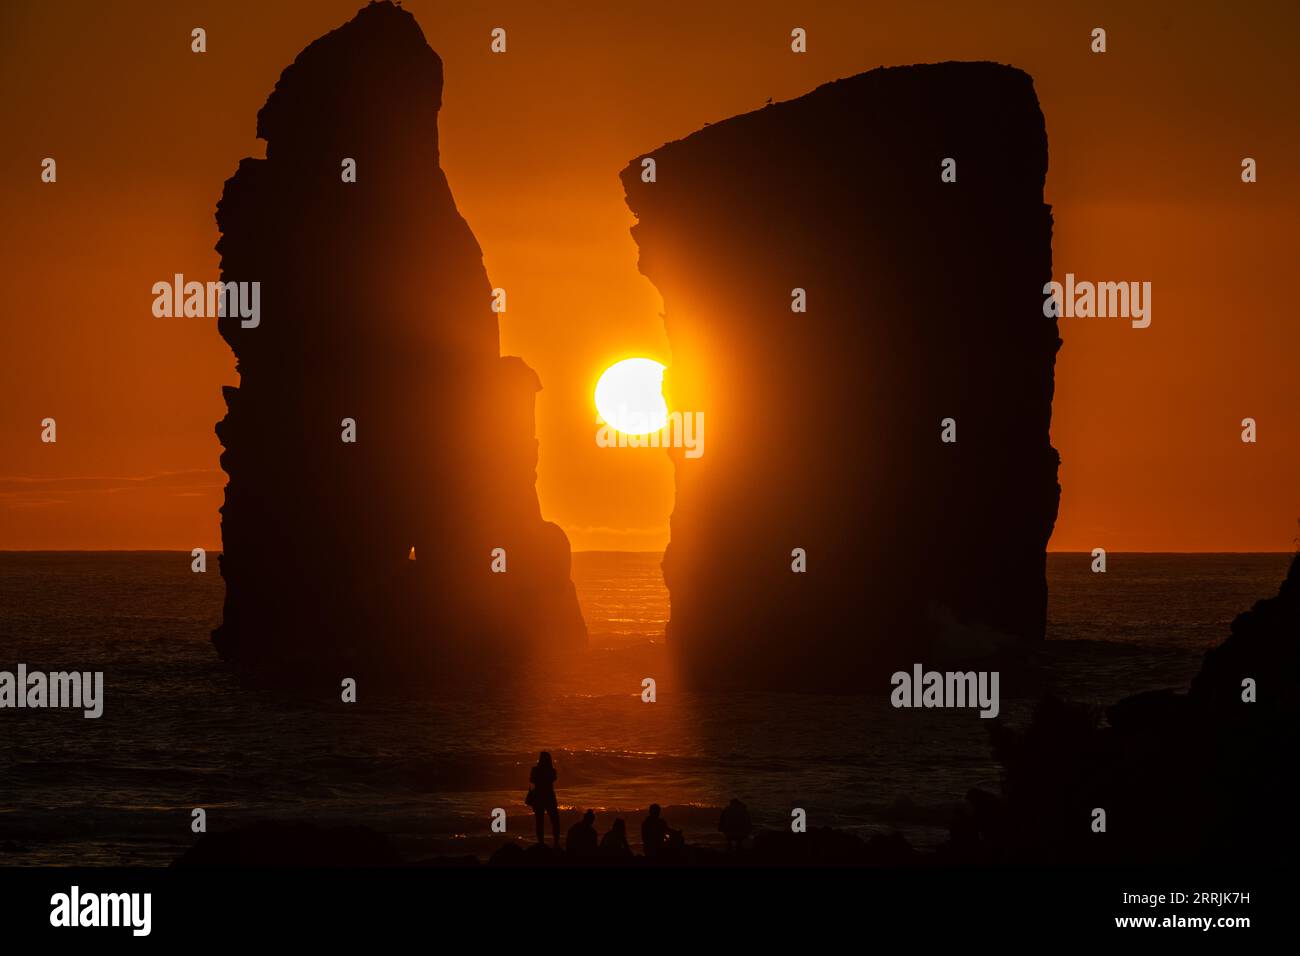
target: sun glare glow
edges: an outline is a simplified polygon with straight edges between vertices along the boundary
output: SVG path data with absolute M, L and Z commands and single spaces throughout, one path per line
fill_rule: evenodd
M 665 366 L 658 362 L 645 358 L 632 358 L 618 362 L 606 369 L 597 383 L 594 396 L 596 407 L 603 421 L 618 431 L 631 435 L 642 435 L 661 430 L 668 422 L 667 404 L 662 393 L 662 383 Z

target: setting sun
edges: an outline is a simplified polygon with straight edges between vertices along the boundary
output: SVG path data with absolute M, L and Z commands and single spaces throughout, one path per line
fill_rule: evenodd
M 668 419 L 667 403 L 662 394 L 662 382 L 665 365 L 647 358 L 631 358 L 616 363 L 604 371 L 596 386 L 594 398 L 597 409 L 603 421 L 619 432 L 632 435 L 640 435 L 658 431 L 664 427 Z

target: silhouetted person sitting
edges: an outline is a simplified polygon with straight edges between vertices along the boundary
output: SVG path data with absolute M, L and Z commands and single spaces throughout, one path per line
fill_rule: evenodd
M 589 858 L 597 854 L 598 848 L 598 835 L 594 825 L 595 813 L 589 808 L 580 821 L 574 824 L 569 830 L 566 837 L 565 848 L 566 852 L 572 856 L 582 858 Z
M 729 850 L 739 849 L 742 843 L 752 832 L 752 823 L 746 805 L 738 799 L 733 798 L 721 814 L 718 828 L 726 838 Z
M 680 857 L 686 851 L 686 844 L 683 830 L 669 827 L 668 832 L 667 852 L 676 857 Z
M 681 832 L 670 827 L 662 816 L 661 808 L 657 803 L 650 805 L 647 817 L 641 825 L 641 831 L 644 853 L 647 858 L 659 857 L 669 845 L 684 847 L 684 838 Z
M 532 786 L 526 798 L 526 803 L 532 807 L 535 815 L 537 842 L 544 845 L 545 824 L 544 815 L 549 815 L 551 820 L 555 847 L 559 848 L 559 828 L 558 805 L 554 787 L 557 775 L 549 752 L 540 752 L 538 764 L 530 771 L 530 782 Z
M 631 858 L 633 854 L 627 841 L 625 821 L 621 818 L 616 818 L 611 828 L 601 839 L 599 847 L 600 856 L 605 857 L 619 859 Z

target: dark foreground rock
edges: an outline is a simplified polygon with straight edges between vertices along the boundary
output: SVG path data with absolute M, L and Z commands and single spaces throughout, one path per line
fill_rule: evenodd
M 1045 548 L 1057 515 L 1059 458 L 1049 441 L 1058 324 L 1043 314 L 1044 285 L 1052 279 L 1051 210 L 1042 200 L 1048 153 L 1044 122 L 1029 75 L 994 63 L 946 63 L 876 70 L 826 85 L 802 97 L 726 120 L 654 150 L 655 182 L 644 182 L 642 156 L 621 172 L 640 253 L 639 268 L 660 290 L 673 359 L 665 385 L 673 409 L 705 415 L 705 453 L 694 459 L 675 449 L 676 501 L 663 571 L 673 605 L 667 640 L 695 685 L 860 690 L 866 676 L 1044 636 L 1046 602 Z M 957 182 L 941 181 L 943 159 L 956 159 Z M 792 573 L 792 550 L 806 551 L 807 573 Z M 954 420 L 956 443 L 941 442 L 944 419 Z M 796 289 L 806 293 L 806 312 L 792 311 Z
M 1042 701 L 1032 723 L 1021 732 L 997 725 L 992 734 L 994 753 L 1005 769 L 1002 795 L 972 790 L 966 811 L 955 820 L 945 858 L 980 862 L 1161 863 L 1220 861 L 1291 863 L 1296 849 L 1290 782 L 1300 698 L 1300 555 L 1296 555 L 1277 596 L 1259 601 L 1233 621 L 1229 638 L 1209 652 L 1188 693 L 1157 691 L 1127 698 L 1104 710 L 1050 698 Z M 1093 831 L 1094 810 L 1105 810 L 1106 832 Z M 1244 701 L 1247 680 L 1255 682 L 1255 702 Z
M 666 850 L 651 860 L 640 854 L 628 857 L 576 857 L 549 846 L 514 842 L 506 844 L 493 853 L 489 861 L 494 866 L 545 866 L 568 865 L 601 866 L 780 866 L 803 865 L 876 865 L 885 866 L 918 865 L 934 859 L 913 849 L 901 834 L 877 835 L 866 841 L 854 834 L 826 827 L 810 829 L 804 833 L 764 830 L 755 832 L 752 842 L 735 851 L 690 844 Z
M 202 835 L 195 844 L 174 862 L 173 866 L 299 866 L 314 867 L 337 866 L 391 866 L 403 862 L 385 836 L 365 826 L 322 827 L 303 822 L 277 822 L 265 821 L 226 832 L 213 832 Z
M 423 677 L 459 650 L 472 663 L 533 646 L 572 647 L 585 644 L 585 629 L 569 574 L 570 548 L 562 530 L 542 520 L 535 488 L 534 400 L 541 382 L 519 358 L 500 357 L 497 318 L 480 248 L 453 199 L 439 162 L 437 118 L 443 86 L 442 64 L 410 13 L 384 1 L 364 7 L 353 20 L 309 45 L 284 72 L 256 120 L 267 158 L 245 158 L 226 185 L 217 212 L 223 281 L 260 283 L 260 324 L 245 328 L 239 315 L 221 318 L 217 327 L 238 358 L 239 387 L 224 389 L 228 412 L 217 427 L 229 480 L 222 509 L 224 618 L 212 639 L 223 659 L 281 677 L 308 670 L 347 675 L 375 671 Z M 504 548 L 507 573 L 492 573 L 492 552 Z M 356 182 L 342 181 L 345 159 L 356 162 Z M 344 418 L 355 422 L 355 442 L 343 442 Z
M 743 849 L 730 851 L 690 844 L 664 853 L 652 861 L 642 856 L 581 858 L 547 845 L 511 841 L 498 848 L 487 861 L 494 866 L 687 866 L 750 865 L 765 866 L 830 864 L 899 866 L 921 864 L 934 857 L 916 852 L 901 834 L 877 835 L 866 841 L 853 834 L 828 828 L 813 828 L 804 834 L 759 830 Z M 323 827 L 304 822 L 267 822 L 245 826 L 229 832 L 205 834 L 172 865 L 177 866 L 309 866 L 465 866 L 479 863 L 474 856 L 439 857 L 415 861 L 404 861 L 385 836 L 365 826 Z

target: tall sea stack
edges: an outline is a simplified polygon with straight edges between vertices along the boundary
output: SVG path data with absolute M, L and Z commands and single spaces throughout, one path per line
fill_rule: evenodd
M 672 408 L 705 415 L 707 451 L 695 460 L 675 451 L 677 495 L 664 571 L 672 606 L 668 640 L 689 681 L 706 686 L 853 689 L 878 673 L 1043 637 L 1046 611 L 1045 548 L 1058 511 L 1058 456 L 1048 440 L 1058 325 L 1044 314 L 1044 285 L 1051 280 L 1051 208 L 1042 201 L 1048 154 L 1044 121 L 1028 74 L 994 63 L 971 62 L 880 69 L 822 86 L 805 96 L 720 122 L 635 159 L 621 173 L 640 251 L 639 268 L 661 291 L 673 360 L 665 384 Z M 806 553 L 806 572 L 795 572 L 795 548 Z M 642 160 L 655 159 L 653 182 Z
M 582 646 L 586 632 L 570 578 L 570 550 L 563 531 L 542 520 L 536 493 L 535 373 L 518 358 L 501 356 L 491 288 L 476 239 L 458 211 L 439 163 L 437 116 L 441 103 L 442 65 L 412 15 L 387 2 L 367 5 L 348 23 L 308 46 L 284 72 L 256 120 L 267 158 L 242 160 L 216 210 L 223 281 L 260 283 L 260 324 L 246 328 L 234 314 L 217 323 L 238 360 L 239 388 L 225 388 L 228 412 L 217 427 L 229 480 L 222 509 L 224 621 L 212 637 L 221 656 L 241 666 L 387 672 L 422 676 L 448 654 L 493 660 L 514 650 Z M 345 441 L 345 418 L 355 423 L 355 441 Z M 355 182 L 343 177 L 348 160 L 355 162 Z

